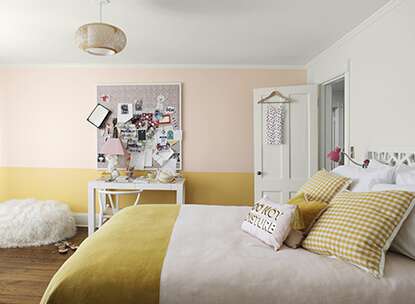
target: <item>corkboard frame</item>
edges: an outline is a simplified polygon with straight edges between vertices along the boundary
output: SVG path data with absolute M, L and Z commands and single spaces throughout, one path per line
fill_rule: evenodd
M 100 82 L 95 85 L 95 90 L 94 94 L 96 97 L 96 104 L 100 103 L 106 106 L 104 102 L 100 102 L 99 87 L 114 86 L 173 86 L 177 86 L 178 90 L 178 111 L 177 115 L 179 119 L 178 128 L 177 130 L 182 130 L 182 137 L 179 143 L 180 151 L 180 160 L 179 165 L 177 169 L 179 171 L 183 170 L 183 142 L 184 136 L 182 126 L 183 126 L 182 119 L 182 110 L 183 88 L 182 90 L 183 83 L 179 81 L 174 81 L 170 82 Z M 99 163 L 96 160 L 96 169 L 100 171 L 106 171 L 106 163 Z M 97 129 L 97 139 L 96 146 L 95 157 L 97 157 L 99 152 L 99 144 L 98 140 L 99 134 L 103 129 Z M 154 166 L 152 167 L 147 167 L 143 170 L 150 171 L 159 168 Z M 122 170 L 126 170 L 126 167 L 121 164 L 118 169 Z M 110 116 L 116 114 L 116 111 L 113 111 Z M 100 164 L 105 164 L 105 166 L 100 166 Z

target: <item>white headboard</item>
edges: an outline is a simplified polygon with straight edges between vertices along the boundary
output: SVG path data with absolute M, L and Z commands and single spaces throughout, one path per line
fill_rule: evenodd
M 415 166 L 415 148 L 389 148 L 375 147 L 368 150 L 367 157 L 369 160 L 373 159 L 385 164 L 391 165 L 393 166 L 398 165 L 405 164 L 409 166 Z

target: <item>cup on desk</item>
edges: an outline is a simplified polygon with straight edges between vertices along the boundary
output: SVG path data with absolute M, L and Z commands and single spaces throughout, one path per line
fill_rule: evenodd
M 168 172 L 163 171 L 159 171 L 157 178 L 161 183 L 171 183 L 175 181 L 175 178 L 176 176 Z

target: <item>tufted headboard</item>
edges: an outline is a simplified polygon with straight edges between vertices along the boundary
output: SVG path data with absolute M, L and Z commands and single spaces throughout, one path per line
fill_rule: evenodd
M 368 150 L 367 157 L 370 161 L 373 159 L 385 164 L 394 166 L 398 165 L 405 164 L 409 166 L 415 166 L 415 148 L 387 148 L 375 147 Z

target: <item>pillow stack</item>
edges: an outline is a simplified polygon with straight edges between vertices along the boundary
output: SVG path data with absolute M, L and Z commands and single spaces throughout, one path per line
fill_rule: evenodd
M 369 168 L 362 168 L 354 165 L 352 166 L 345 165 L 336 167 L 332 172 L 335 174 L 348 178 L 352 180 L 352 184 L 350 186 L 350 190 L 353 192 L 369 192 L 375 184 L 390 184 L 394 182 L 395 174 L 395 168 L 390 166 L 381 164 L 374 161 L 371 161 Z
M 303 243 L 303 248 L 316 253 L 335 257 L 353 264 L 371 273 L 376 277 L 382 277 L 384 272 L 385 254 L 399 230 L 402 224 L 413 208 L 415 195 L 414 193 L 403 191 L 385 191 L 381 192 L 347 192 L 339 193 L 330 203 L 326 211 L 313 227 Z
M 298 248 L 306 235 L 313 225 L 314 223 L 324 211 L 327 208 L 328 204 L 324 202 L 318 201 L 310 201 L 305 193 L 300 193 L 287 202 L 289 203 L 287 204 L 294 205 L 297 207 L 291 223 L 291 227 L 292 229 L 284 243 L 289 247 L 294 248 Z
M 355 166 L 339 166 L 334 169 L 333 173 L 353 179 L 353 182 L 349 189 L 354 192 L 384 191 L 393 190 L 415 192 L 415 167 L 403 164 L 396 166 L 392 166 L 381 163 L 375 160 L 371 160 L 369 168 L 365 169 Z M 390 250 L 399 253 L 415 260 L 415 211 L 412 211 L 405 222 L 403 224 L 396 237 L 393 241 Z
M 399 253 L 408 257 L 415 260 L 415 208 L 412 211 L 402 225 L 402 226 L 397 235 L 393 241 L 390 250 Z M 385 184 L 378 184 L 373 187 L 371 191 L 407 191 L 415 193 L 415 185 L 407 185 Z
M 396 168 L 396 184 L 401 185 L 415 185 L 415 171 L 414 167 L 412 167 L 405 165 L 401 165 Z
M 300 190 L 296 197 L 290 200 L 289 204 L 279 204 L 271 201 L 267 196 L 255 203 L 242 225 L 242 230 L 259 239 L 276 250 L 280 248 L 285 240 L 287 245 L 293 248 L 299 247 L 302 241 L 316 220 L 327 206 L 328 202 L 339 192 L 348 187 L 351 183 L 351 179 L 336 175 L 325 170 L 321 170 L 316 173 Z M 291 232 L 291 225 L 294 229 Z
M 302 186 L 297 195 L 287 203 L 298 206 L 292 224 L 292 228 L 293 228 L 285 242 L 286 245 L 292 248 L 298 248 L 309 231 L 315 222 L 326 208 L 328 204 L 335 195 L 348 187 L 351 183 L 351 179 L 331 173 L 325 170 L 320 170 L 307 181 L 307 183 Z
M 379 278 L 383 276 L 386 253 L 393 242 L 392 249 L 407 256 L 415 259 L 415 211 L 412 211 L 415 203 L 415 180 L 413 186 L 390 185 L 399 173 L 394 167 L 382 166 L 370 169 L 352 168 L 344 166 L 334 170 L 339 174 L 328 172 L 324 170 L 318 171 L 299 191 L 287 204 L 276 204 L 265 198 L 255 204 L 247 218 L 242 225 L 242 229 L 262 240 L 276 250 L 285 242 L 288 247 L 296 248 L 302 245 L 305 249 L 318 254 L 334 257 L 359 267 Z M 415 170 L 404 169 L 400 181 L 407 183 L 414 176 Z M 345 191 L 353 182 L 352 189 L 356 192 Z M 276 217 L 268 215 L 268 210 L 273 210 L 272 215 L 280 214 Z M 374 186 L 379 183 L 385 183 L 388 185 Z
M 307 196 L 309 200 L 314 201 L 319 201 L 329 203 L 336 194 L 344 190 L 351 184 L 352 180 L 346 177 L 340 176 L 329 172 L 325 170 L 320 170 L 301 187 L 298 193 L 303 193 Z

